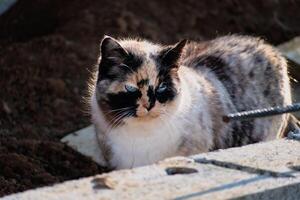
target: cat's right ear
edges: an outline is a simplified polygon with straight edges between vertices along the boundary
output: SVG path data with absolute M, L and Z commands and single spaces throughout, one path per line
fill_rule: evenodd
M 120 45 L 118 41 L 111 37 L 105 35 L 102 41 L 100 46 L 101 52 L 101 59 L 107 59 L 117 61 L 121 61 L 125 59 L 125 58 L 128 54 L 126 50 Z
M 118 70 L 112 70 L 117 66 L 118 66 L 123 63 L 123 61 L 127 58 L 128 54 L 128 53 L 120 44 L 117 40 L 109 36 L 104 36 L 104 37 L 101 42 L 100 49 L 101 53 L 100 51 L 101 59 L 99 65 L 99 78 L 101 79 L 106 78 L 110 78 L 107 76 L 112 75 L 113 71 L 115 74 Z

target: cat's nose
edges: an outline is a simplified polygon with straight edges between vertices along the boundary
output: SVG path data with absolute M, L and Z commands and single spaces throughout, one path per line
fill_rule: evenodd
M 150 109 L 150 104 L 147 102 L 143 102 L 142 105 L 142 107 L 146 109 L 148 112 Z
M 145 106 L 141 104 L 138 108 L 136 112 L 137 116 L 142 117 L 148 114 L 149 111 L 148 110 Z

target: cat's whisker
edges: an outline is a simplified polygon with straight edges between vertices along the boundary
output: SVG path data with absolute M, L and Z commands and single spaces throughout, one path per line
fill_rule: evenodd
M 119 124 L 120 126 L 121 120 L 125 114 L 121 115 L 118 119 L 115 120 L 110 129 L 110 131 L 116 128 L 116 126 L 117 128 Z
M 107 135 L 110 134 L 111 131 L 115 128 L 115 124 L 117 120 L 107 129 L 108 130 L 104 133 Z
M 117 116 L 116 116 L 111 120 L 110 120 L 109 124 L 110 124 L 106 132 L 106 134 L 110 134 L 108 133 L 114 128 L 116 127 L 114 126 L 118 121 L 118 120 L 122 119 L 122 117 L 126 114 L 128 113 L 123 112 L 119 112 L 121 113 L 117 114 Z
M 126 111 L 124 112 L 123 113 L 119 115 L 118 119 L 115 120 L 112 125 L 112 129 L 115 128 L 120 125 L 122 119 L 124 119 L 126 117 L 130 116 L 135 112 L 131 111 L 127 111 L 126 113 Z
M 108 114 L 116 111 L 122 111 L 127 109 L 131 109 L 135 107 L 131 106 L 129 107 L 127 107 L 116 109 L 111 110 L 107 112 L 104 112 L 104 114 Z
M 125 108 L 123 110 L 123 108 L 118 111 L 116 111 L 116 112 L 112 120 L 111 120 L 107 123 L 110 124 L 115 118 L 116 117 L 120 115 L 122 113 L 128 111 L 129 111 L 134 107 L 127 107 Z M 110 113 L 112 112 L 107 112 L 106 115 L 103 116 L 106 116 Z M 114 109 L 116 110 L 118 109 Z
M 128 112 L 124 113 L 124 115 L 123 115 L 119 118 L 117 123 L 116 123 L 114 127 L 116 127 L 120 125 L 122 119 L 124 119 L 126 117 L 132 116 L 130 115 L 134 112 L 132 111 L 126 111 Z
M 112 130 L 117 127 L 121 124 L 121 120 L 126 117 L 133 116 L 134 112 L 135 111 L 128 111 L 126 112 L 127 111 L 123 112 L 117 117 L 115 119 L 111 125 L 109 130 L 105 133 L 108 134 L 112 131 L 110 130 Z M 131 168 L 134 166 L 135 162 L 135 155 L 132 161 L 132 162 L 130 169 Z M 134 152 L 134 150 L 131 151 Z
M 125 111 L 119 111 L 115 113 L 114 114 L 111 120 L 107 122 L 109 123 L 107 124 L 111 124 L 111 122 L 119 115 Z M 107 114 L 108 115 L 103 115 L 105 116 L 109 115 Z

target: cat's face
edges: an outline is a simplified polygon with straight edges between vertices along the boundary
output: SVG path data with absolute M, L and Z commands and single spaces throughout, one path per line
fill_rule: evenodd
M 101 59 L 99 65 L 98 77 L 96 91 L 96 95 L 99 106 L 108 122 L 112 124 L 129 121 L 145 121 L 173 114 L 172 111 L 176 110 L 177 97 L 180 92 L 180 80 L 177 73 L 179 68 L 178 62 L 180 58 L 181 53 L 186 41 L 183 41 L 171 47 L 163 47 L 144 41 L 131 40 L 117 41 L 114 39 L 106 36 L 102 41 L 101 46 Z

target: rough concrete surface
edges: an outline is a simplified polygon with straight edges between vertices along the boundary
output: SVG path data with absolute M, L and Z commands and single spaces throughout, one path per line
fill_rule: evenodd
M 192 199 L 230 199 L 234 198 L 245 199 L 299 199 L 300 195 L 300 141 L 282 139 L 269 142 L 262 143 L 197 155 L 189 158 L 178 157 L 165 160 L 155 165 L 148 166 L 127 170 L 115 171 L 93 177 L 85 178 L 78 180 L 70 181 L 50 187 L 27 191 L 22 193 L 12 195 L 2 198 L 5 200 L 9 200 L 60 199 L 68 200 L 79 199 Z

